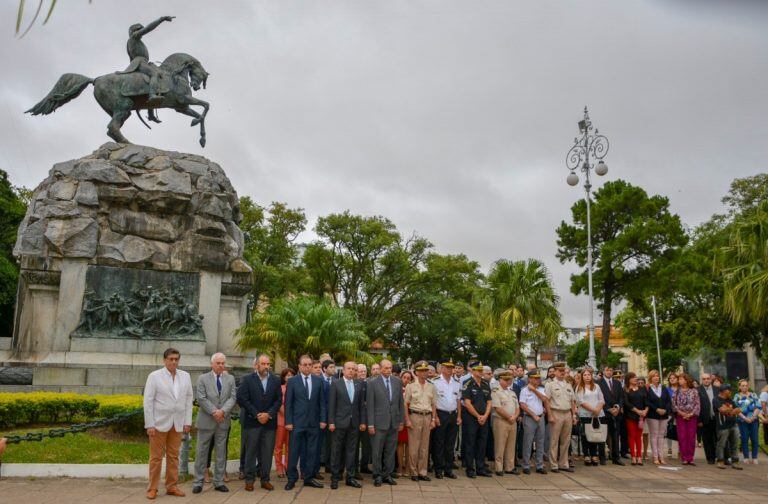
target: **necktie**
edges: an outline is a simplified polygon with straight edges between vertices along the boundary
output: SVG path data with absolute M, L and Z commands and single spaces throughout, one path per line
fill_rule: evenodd
M 310 397 L 310 391 L 308 381 L 308 376 L 304 376 L 304 383 L 307 394 L 308 400 Z
M 385 379 L 385 385 L 387 392 L 388 397 L 390 402 L 391 402 L 392 398 L 392 396 L 390 387 L 389 378 Z
M 352 382 L 349 380 L 346 381 L 347 386 L 347 390 L 350 401 L 351 402 L 353 402 L 354 394 Z
M 222 389 L 222 383 L 221 385 L 220 375 L 217 375 L 216 378 L 216 385 L 218 393 L 220 394 Z

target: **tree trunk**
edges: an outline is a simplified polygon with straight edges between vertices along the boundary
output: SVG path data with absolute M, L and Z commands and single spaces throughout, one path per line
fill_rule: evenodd
M 518 327 L 516 331 L 515 348 L 515 353 L 517 361 L 520 365 L 525 365 L 525 362 L 523 362 L 523 358 L 521 353 L 522 341 L 522 329 Z
M 612 298 L 608 293 L 604 298 L 603 309 L 603 320 L 601 336 L 601 362 L 603 366 L 606 365 L 609 349 L 609 344 L 611 324 L 611 316 Z

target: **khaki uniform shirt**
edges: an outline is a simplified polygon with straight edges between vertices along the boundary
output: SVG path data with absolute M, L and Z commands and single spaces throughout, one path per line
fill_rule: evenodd
M 516 395 L 512 390 L 499 388 L 492 391 L 492 408 L 500 408 L 509 416 L 515 415 L 519 409 L 519 403 Z
M 573 403 L 576 399 L 574 391 L 572 387 L 567 381 L 554 379 L 554 380 L 547 382 L 545 387 L 546 393 L 550 400 L 550 406 L 552 410 L 571 411 Z
M 409 410 L 424 413 L 431 412 L 436 403 L 437 394 L 435 386 L 431 383 L 427 381 L 423 386 L 417 381 L 406 385 L 404 402 L 409 404 Z

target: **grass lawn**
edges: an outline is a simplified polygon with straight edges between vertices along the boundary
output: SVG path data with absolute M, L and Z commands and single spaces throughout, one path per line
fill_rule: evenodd
M 57 463 L 100 464 L 147 463 L 149 455 L 148 443 L 146 435 L 127 435 L 114 432 L 107 427 L 76 434 L 69 434 L 61 438 L 46 438 L 40 442 L 23 442 L 19 444 L 9 444 L 1 462 L 12 463 Z M 228 459 L 238 459 L 240 454 L 240 421 L 233 421 L 229 444 Z M 16 435 L 30 432 L 47 431 L 50 427 L 43 426 L 36 428 L 21 428 L 4 432 L 3 435 Z M 190 461 L 195 458 L 196 435 L 193 429 L 193 438 L 190 451 Z M 64 427 L 66 425 L 58 424 L 54 427 Z

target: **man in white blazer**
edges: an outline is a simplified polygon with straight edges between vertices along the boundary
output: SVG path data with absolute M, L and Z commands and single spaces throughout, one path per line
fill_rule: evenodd
M 153 372 L 148 376 L 144 391 L 144 417 L 150 445 L 149 483 L 146 495 L 148 499 L 155 499 L 157 495 L 163 456 L 166 458 L 166 472 L 165 485 L 167 494 L 181 497 L 185 495 L 178 486 L 179 452 L 183 433 L 190 433 L 192 420 L 193 394 L 190 376 L 187 372 L 177 369 L 180 358 L 180 352 L 173 348 L 169 348 L 163 353 L 164 367 Z
M 225 373 L 226 363 L 226 356 L 222 353 L 215 353 L 211 358 L 211 372 L 199 376 L 196 385 L 196 396 L 199 407 L 197 419 L 197 441 L 195 465 L 195 478 L 192 491 L 196 494 L 202 491 L 210 445 L 214 443 L 215 457 L 213 483 L 215 491 L 228 492 L 228 488 L 224 483 L 224 477 L 226 469 L 226 447 L 228 431 L 231 423 L 230 414 L 236 402 L 236 393 L 235 380 L 233 376 Z

